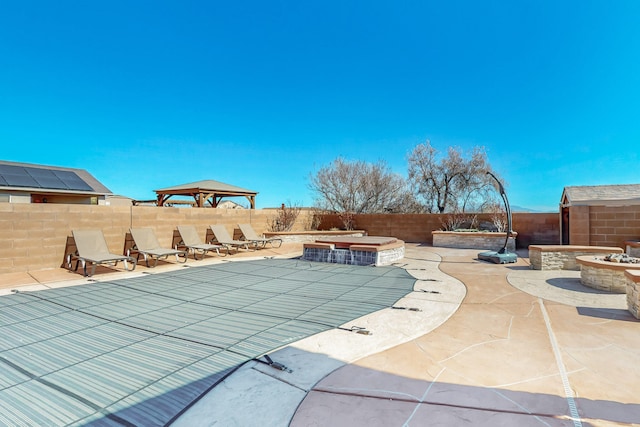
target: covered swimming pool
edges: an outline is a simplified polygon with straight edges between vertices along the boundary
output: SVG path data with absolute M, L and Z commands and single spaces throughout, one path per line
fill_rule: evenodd
M 265 259 L 214 264 L 111 281 L 35 292 L 24 292 L 0 298 L 0 425 L 168 425 L 241 364 L 302 338 L 343 325 L 361 316 L 389 307 L 412 290 L 416 279 L 398 267 L 369 267 L 311 262 L 297 259 Z

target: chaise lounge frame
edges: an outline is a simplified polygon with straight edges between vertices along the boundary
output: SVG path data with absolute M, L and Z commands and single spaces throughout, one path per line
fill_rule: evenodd
M 204 259 L 207 252 L 214 251 L 220 256 L 224 256 L 228 255 L 229 251 L 227 247 L 221 245 L 205 243 L 200 239 L 194 226 L 188 225 L 179 225 L 177 228 L 181 241 L 176 245 L 176 249 L 183 247 L 188 251 L 193 252 L 194 259 L 198 261 L 198 253 L 202 254 L 201 260 Z M 220 254 L 220 249 L 226 249 L 227 253 L 223 255 Z
M 168 248 L 163 248 L 160 244 L 153 229 L 151 228 L 131 228 L 130 233 L 134 242 L 134 246 L 127 250 L 127 255 L 131 256 L 132 254 L 136 254 L 136 260 L 139 261 L 141 255 L 145 262 L 147 267 L 152 268 L 156 267 L 159 260 L 167 259 L 170 255 L 175 255 L 177 262 L 186 263 L 188 255 L 188 251 Z M 153 263 L 149 264 L 151 260 Z
M 282 245 L 283 241 L 281 238 L 266 238 L 258 236 L 258 235 L 250 224 L 246 223 L 247 224 L 237 224 L 242 233 L 244 238 L 248 241 L 253 242 L 256 247 L 265 248 L 268 243 L 271 247 L 278 248 Z M 277 246 L 275 246 L 275 242 L 279 242 Z
M 67 254 L 67 267 L 71 269 L 73 261 L 77 261 L 74 270 L 77 271 L 79 265 L 82 265 L 84 277 L 90 277 L 94 275 L 98 265 L 112 265 L 115 267 L 119 261 L 123 261 L 124 265 L 126 271 L 133 271 L 137 264 L 137 260 L 131 256 L 114 254 L 110 252 L 103 233 L 101 230 L 72 230 L 72 233 L 76 247 L 75 253 Z M 89 272 L 87 270 L 87 264 L 91 264 L 91 268 Z M 132 268 L 128 267 L 131 262 Z

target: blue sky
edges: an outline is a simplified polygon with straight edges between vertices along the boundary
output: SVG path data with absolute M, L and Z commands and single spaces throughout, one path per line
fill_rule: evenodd
M 258 191 L 257 207 L 314 203 L 307 176 L 340 156 L 349 160 L 386 161 L 393 171 L 406 177 L 406 157 L 414 146 L 429 139 L 436 149 L 485 147 L 490 163 L 508 183 L 507 192 L 512 205 L 556 211 L 564 186 L 640 183 L 640 2 L 635 0 L 597 1 L 335 1 L 311 2 L 289 1 L 27 1 L 4 3 L 0 17 L 0 136 L 2 160 L 81 168 L 89 171 L 115 193 L 141 199 L 153 198 L 155 189 L 209 178 Z

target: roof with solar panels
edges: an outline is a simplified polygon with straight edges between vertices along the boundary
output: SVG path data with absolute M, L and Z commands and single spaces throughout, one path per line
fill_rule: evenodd
M 105 196 L 113 193 L 86 170 L 81 169 L 3 161 L 0 161 L 0 191 L 15 191 L 35 193 Z

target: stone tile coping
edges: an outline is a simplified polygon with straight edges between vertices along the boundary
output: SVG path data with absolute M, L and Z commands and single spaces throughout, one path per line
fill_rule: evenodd
M 405 242 L 401 240 L 396 240 L 396 242 L 380 245 L 351 245 L 348 249 L 355 251 L 380 252 L 387 250 L 400 248 L 404 246 Z
M 634 283 L 640 283 L 640 270 L 631 270 L 627 269 L 626 271 L 625 269 L 625 274 L 626 278 Z
M 633 270 L 640 271 L 640 264 L 611 262 L 597 259 L 590 255 L 584 255 L 576 257 L 576 262 L 580 265 L 590 266 L 592 267 L 613 270 L 618 271 Z

